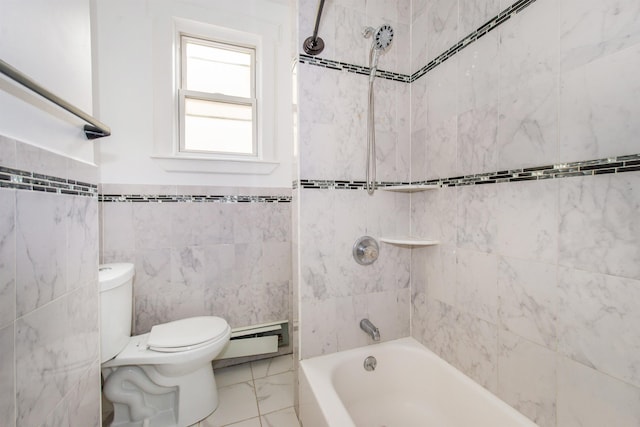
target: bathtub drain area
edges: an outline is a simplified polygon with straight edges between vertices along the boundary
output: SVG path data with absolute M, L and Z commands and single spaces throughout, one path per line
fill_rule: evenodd
M 364 361 L 363 365 L 365 370 L 368 371 L 374 371 L 377 365 L 377 361 L 375 357 L 373 356 L 368 356 Z

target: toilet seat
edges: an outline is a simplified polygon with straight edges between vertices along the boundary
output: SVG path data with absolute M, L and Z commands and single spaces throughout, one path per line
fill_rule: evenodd
M 153 326 L 147 340 L 147 346 L 150 351 L 167 352 L 171 353 L 192 350 L 208 345 L 211 341 L 216 341 L 225 336 L 228 332 L 228 324 L 224 319 L 213 316 L 202 316 L 183 319 Z
M 149 346 L 150 333 L 143 334 L 130 337 L 124 348 L 113 358 L 103 363 L 102 368 L 113 368 L 128 365 L 162 365 L 167 366 L 171 365 L 178 366 L 205 357 L 210 353 L 212 360 L 228 342 L 231 334 L 231 328 L 224 319 L 213 316 L 205 316 L 219 320 L 207 320 L 203 321 L 205 333 L 199 328 L 201 321 L 195 321 L 191 318 L 183 320 L 194 321 L 196 329 L 200 329 L 200 333 L 193 336 L 182 329 L 187 327 L 181 323 L 165 328 L 160 328 L 160 337 L 165 338 L 154 344 L 164 344 L 165 346 L 155 346 L 152 350 Z M 193 342 L 201 340 L 208 336 L 213 338 L 196 344 L 180 345 L 186 342 Z M 173 335 L 167 332 L 174 328 Z M 180 337 L 184 334 L 192 338 Z M 156 326 L 169 325 L 173 322 Z M 161 332 L 166 329 L 167 335 Z

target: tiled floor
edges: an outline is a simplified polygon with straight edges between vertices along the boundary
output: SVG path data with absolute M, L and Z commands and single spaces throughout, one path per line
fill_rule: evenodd
M 219 406 L 215 412 L 206 419 L 191 427 L 300 427 L 297 417 L 293 408 L 293 363 L 292 355 L 286 355 L 215 370 L 214 374 L 219 392 Z M 103 425 L 106 426 L 111 422 L 112 408 L 111 404 L 103 398 Z
M 212 415 L 199 423 L 197 427 L 220 427 L 224 426 L 239 427 L 296 427 L 300 426 L 293 407 L 293 360 L 291 355 L 287 355 L 220 369 L 214 372 L 219 393 L 219 407 Z

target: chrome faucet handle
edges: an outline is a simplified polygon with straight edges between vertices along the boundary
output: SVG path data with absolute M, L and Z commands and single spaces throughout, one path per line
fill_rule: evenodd
M 369 265 L 376 261 L 379 255 L 379 247 L 377 241 L 373 238 L 369 236 L 363 236 L 356 240 L 353 247 L 352 253 L 355 260 L 358 264 L 363 265 Z

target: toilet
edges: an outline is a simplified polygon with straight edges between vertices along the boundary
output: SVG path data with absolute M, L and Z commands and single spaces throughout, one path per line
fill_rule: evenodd
M 134 265 L 129 263 L 103 264 L 99 270 L 101 333 L 101 363 L 104 381 L 103 394 L 114 405 L 113 427 L 188 427 L 209 416 L 218 407 L 218 395 L 211 362 L 225 347 L 230 339 L 231 329 L 223 318 L 212 316 L 192 317 L 153 326 L 149 333 L 131 337 Z

